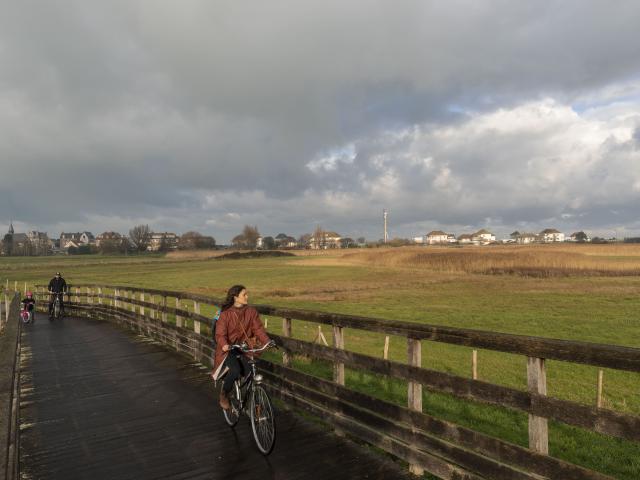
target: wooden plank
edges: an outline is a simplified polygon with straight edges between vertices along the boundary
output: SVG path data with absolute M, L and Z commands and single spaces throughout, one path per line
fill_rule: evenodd
M 529 448 L 541 454 L 548 454 L 548 422 L 546 418 L 536 415 L 530 413 L 528 420 Z M 547 391 L 546 384 L 546 375 L 545 360 L 540 358 L 527 357 L 527 370 L 528 390 L 533 394 L 542 395 L 546 395 Z
M 422 410 L 422 386 L 420 383 L 413 381 L 409 381 L 408 384 L 408 395 L 407 395 L 408 407 L 413 410 L 421 412 Z M 416 367 L 421 367 L 421 341 L 416 339 L 408 338 L 407 341 L 407 345 L 408 365 Z M 424 473 L 424 469 L 422 465 L 410 463 L 409 466 L 409 470 L 413 475 L 422 476 Z

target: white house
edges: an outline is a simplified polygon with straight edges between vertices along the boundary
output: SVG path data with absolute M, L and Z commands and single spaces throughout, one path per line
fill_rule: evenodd
M 179 238 L 175 233 L 167 232 L 158 233 L 154 232 L 155 233 L 151 233 L 150 240 L 147 250 L 152 251 L 169 250 L 173 250 L 177 249 Z
M 430 231 L 426 236 L 426 243 L 431 245 L 432 244 L 444 244 L 448 243 L 448 234 L 442 231 Z
M 457 239 L 458 243 L 463 244 L 471 244 L 473 240 L 473 236 L 470 234 L 461 234 Z
M 536 242 L 538 239 L 538 235 L 537 235 L 533 233 L 521 233 L 517 235 L 515 239 L 517 244 L 528 244 Z
M 497 241 L 496 240 L 496 238 L 494 234 L 485 229 L 481 229 L 473 234 L 473 236 L 472 240 L 479 243 L 484 244 Z
M 546 229 L 540 232 L 541 240 L 546 243 L 560 242 L 564 242 L 565 238 L 564 234 L 555 229 Z
M 312 235 L 308 243 L 308 248 L 313 249 L 321 249 L 340 248 L 340 241 L 342 237 L 336 232 L 328 231 L 323 231 L 320 238 L 316 238 L 315 235 Z
M 424 244 L 425 242 L 425 237 L 423 236 L 418 236 L 413 238 L 413 242 L 416 244 Z

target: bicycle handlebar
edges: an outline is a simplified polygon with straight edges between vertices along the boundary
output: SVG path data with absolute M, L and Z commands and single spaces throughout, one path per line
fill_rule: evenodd
M 233 349 L 239 350 L 243 353 L 256 353 L 261 352 L 269 348 L 277 348 L 276 342 L 272 340 L 260 348 L 254 349 L 249 349 L 247 344 L 243 342 L 242 344 L 235 344 L 229 345 L 229 351 Z

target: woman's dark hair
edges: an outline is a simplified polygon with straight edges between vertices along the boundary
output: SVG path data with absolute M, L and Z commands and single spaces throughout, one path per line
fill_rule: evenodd
M 228 290 L 227 294 L 226 299 L 222 305 L 221 312 L 223 312 L 229 308 L 234 305 L 234 297 L 237 297 L 241 291 L 246 288 L 242 285 L 234 285 Z

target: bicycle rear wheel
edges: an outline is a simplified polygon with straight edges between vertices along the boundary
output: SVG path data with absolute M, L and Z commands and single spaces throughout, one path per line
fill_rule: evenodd
M 275 443 L 276 434 L 274 412 L 268 395 L 265 389 L 261 386 L 257 385 L 254 389 L 250 407 L 251 408 L 250 415 L 253 433 L 256 444 L 259 450 L 262 454 L 267 455 L 272 451 Z
M 231 406 L 228 410 L 223 409 L 223 413 L 225 420 L 229 426 L 234 427 L 238 422 L 241 413 L 240 402 L 240 390 L 237 382 L 234 382 L 234 386 L 229 394 L 229 399 Z

